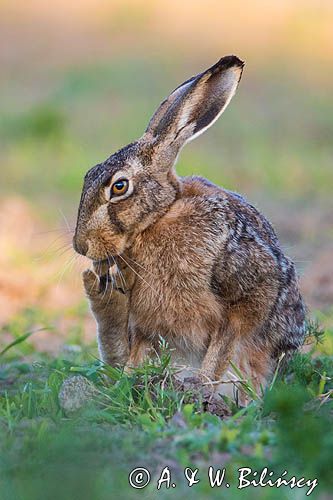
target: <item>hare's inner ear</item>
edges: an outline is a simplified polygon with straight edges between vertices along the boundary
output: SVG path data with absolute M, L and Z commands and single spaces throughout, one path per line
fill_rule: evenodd
M 156 151 L 162 152 L 167 149 L 170 156 L 171 150 L 176 154 L 185 143 L 199 135 L 212 125 L 221 114 L 229 103 L 235 92 L 241 76 L 244 63 L 235 56 L 225 56 L 213 66 L 202 73 L 188 80 L 173 91 L 157 110 L 150 121 L 145 135 L 151 139 L 156 146 Z

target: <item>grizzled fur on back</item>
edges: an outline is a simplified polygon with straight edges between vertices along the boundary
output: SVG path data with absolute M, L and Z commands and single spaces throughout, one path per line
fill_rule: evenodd
M 273 228 L 263 215 L 240 195 L 221 188 L 200 177 L 179 177 L 173 168 L 182 147 L 213 124 L 226 108 L 235 92 L 243 70 L 243 63 L 236 56 L 227 56 L 207 70 L 188 80 L 174 90 L 155 112 L 143 136 L 114 154 L 104 162 L 92 168 L 85 177 L 74 240 L 74 249 L 93 260 L 94 270 L 85 271 L 83 277 L 86 293 L 97 322 L 99 348 L 102 359 L 108 363 L 126 365 L 127 370 L 141 363 L 145 357 L 158 349 L 160 336 L 164 337 L 174 349 L 176 356 L 199 368 L 200 377 L 205 380 L 220 380 L 232 360 L 258 387 L 267 380 L 281 354 L 294 352 L 302 343 L 305 333 L 305 309 L 299 290 L 294 264 L 283 252 Z

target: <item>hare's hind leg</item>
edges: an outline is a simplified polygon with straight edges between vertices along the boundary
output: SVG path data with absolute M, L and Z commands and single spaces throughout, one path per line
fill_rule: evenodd
M 268 312 L 268 308 L 261 308 L 256 307 L 254 298 L 241 302 L 235 307 L 230 309 L 219 331 L 215 332 L 212 337 L 202 364 L 202 377 L 211 380 L 215 382 L 219 380 L 227 369 L 231 361 L 234 361 L 242 374 L 244 374 L 244 379 L 252 380 L 253 379 L 256 391 L 259 391 L 260 387 L 265 384 L 269 368 L 271 357 L 271 349 L 261 349 L 258 345 L 253 337 L 253 332 L 258 330 L 267 316 Z
M 272 360 L 271 350 L 269 348 L 261 349 L 256 346 L 252 346 L 254 347 L 249 350 L 248 354 L 249 374 L 252 384 L 258 395 L 261 395 L 262 391 L 265 387 L 271 375 L 274 364 Z
M 139 331 L 135 331 L 130 333 L 130 351 L 128 360 L 125 367 L 125 373 L 131 373 L 132 369 L 137 367 L 143 363 L 146 357 L 148 357 L 152 349 L 152 345 L 146 338 L 141 335 Z
M 230 321 L 226 320 L 223 324 L 220 330 L 215 331 L 211 337 L 209 345 L 201 366 L 201 376 L 202 380 L 207 382 L 211 381 L 214 382 L 220 379 L 221 375 L 224 373 L 233 357 L 238 339 L 237 332 Z
M 238 358 L 235 362 L 235 364 L 239 369 L 244 380 L 244 386 L 237 384 L 239 395 L 239 401 L 244 407 L 252 398 L 261 397 L 271 375 L 273 366 L 271 349 L 267 346 L 260 346 L 257 339 L 252 339 L 240 348 Z M 249 390 L 245 389 L 248 384 Z

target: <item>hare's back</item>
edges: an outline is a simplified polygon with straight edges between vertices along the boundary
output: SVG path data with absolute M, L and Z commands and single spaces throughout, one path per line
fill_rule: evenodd
M 251 204 L 241 195 L 220 187 L 201 177 L 193 176 L 193 177 L 183 177 L 183 191 L 182 193 L 184 198 L 200 197 L 209 198 L 212 204 L 220 206 L 223 218 L 231 230 L 231 232 L 243 232 L 244 229 L 253 233 L 265 243 L 276 251 L 280 251 L 279 241 L 271 224 L 258 209 Z

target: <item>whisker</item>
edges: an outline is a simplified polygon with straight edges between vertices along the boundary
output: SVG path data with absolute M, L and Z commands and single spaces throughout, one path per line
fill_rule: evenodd
M 37 262 L 49 259 L 51 255 L 55 255 L 59 258 L 60 257 L 70 250 L 72 250 L 72 248 L 71 244 L 64 244 L 53 252 L 52 254 L 50 253 L 46 254 L 46 251 L 41 254 L 33 259 L 36 263 Z
M 125 291 L 127 290 L 127 284 L 124 276 L 122 272 L 118 267 L 117 265 L 117 272 L 119 276 Z
M 105 297 L 108 290 L 109 282 L 109 277 L 112 281 L 112 277 L 111 279 L 109 271 L 108 269 L 106 276 L 106 282 L 104 291 L 102 296 L 102 300 L 104 300 Z M 109 257 L 107 255 L 108 264 L 110 265 Z M 108 300 L 107 303 L 108 305 Z
M 83 267 L 86 268 L 86 258 L 79 254 L 76 254 L 76 259 L 74 260 L 73 267 L 74 265 L 77 271 L 73 277 L 73 282 L 75 285 L 79 283 L 81 284 L 82 282 L 80 278 L 81 278 L 81 274 L 83 270 Z M 81 265 L 83 264 L 84 261 L 85 266 Z
M 67 227 L 69 231 L 73 231 L 72 230 L 66 217 L 61 208 L 58 209 L 64 220 Z
M 106 281 L 104 290 L 102 295 L 102 299 L 103 301 L 106 296 L 107 290 L 108 290 L 109 278 L 109 273 L 107 273 L 106 276 Z
M 111 292 L 110 290 L 107 302 L 106 307 L 108 307 L 109 303 L 110 303 L 113 290 L 113 285 L 114 281 L 112 275 L 111 277 L 108 269 L 108 273 L 107 275 L 109 278 L 110 275 L 111 283 L 110 281 L 111 287 Z M 109 256 L 107 252 L 108 251 L 106 251 L 109 267 L 112 267 L 111 264 Z M 107 279 L 108 281 L 108 277 Z
M 106 281 L 105 286 L 102 297 L 102 301 L 107 296 L 109 284 L 111 284 L 111 291 L 109 294 L 107 301 L 106 306 L 108 306 L 110 301 L 112 290 L 113 292 L 113 283 L 111 275 L 110 277 L 109 268 L 107 271 L 106 277 Z M 104 245 L 103 246 L 104 250 L 107 257 L 107 262 L 108 260 L 109 267 L 111 267 L 111 263 L 106 249 Z M 98 276 L 99 281 L 101 280 L 101 276 Z
M 127 287 L 127 285 L 124 277 L 123 274 L 117 264 L 114 257 L 112 256 L 111 256 L 115 266 L 116 266 L 117 273 L 119 276 L 123 286 L 124 286 L 124 291 L 126 291 Z
M 63 238 L 63 235 L 61 234 L 50 243 L 47 246 L 43 252 L 43 254 L 44 254 L 50 250 L 52 246 L 62 238 Z M 68 244 L 70 243 L 65 243 Z
M 75 253 L 67 262 L 64 266 L 58 281 L 57 285 L 57 289 L 58 289 L 64 276 L 65 272 L 69 270 L 70 268 L 74 263 L 77 258 L 77 256 Z
M 92 284 L 89 290 L 88 294 L 91 295 L 94 287 L 94 284 Z
M 56 256 L 59 257 L 60 257 L 65 253 L 70 250 L 74 251 L 73 250 L 72 245 L 70 244 L 66 244 L 68 245 L 65 245 L 56 250 L 56 253 L 61 252 Z
M 136 261 L 132 258 L 127 255 L 126 254 L 126 258 L 133 262 L 136 266 L 137 265 L 143 270 L 147 273 L 152 275 L 153 277 L 154 275 L 155 274 L 151 271 L 147 269 L 142 265 L 138 262 Z
M 122 259 L 127 266 L 151 289 L 157 296 L 159 295 L 157 291 L 134 269 L 130 265 L 125 259 L 124 257 L 119 254 L 117 256 Z
M 64 234 L 73 233 L 73 232 L 74 231 L 61 228 L 57 229 L 56 229 L 44 231 L 40 231 L 33 233 L 33 236 L 37 236 L 46 234 L 55 233 L 55 232 Z M 60 234 L 59 239 L 61 236 Z
M 112 295 L 113 290 L 114 290 L 113 282 L 113 278 L 114 277 L 110 276 L 111 281 L 110 282 L 111 287 L 111 291 L 109 291 L 108 299 L 107 302 L 106 307 L 108 307 L 110 303 Z M 109 277 L 109 272 L 108 275 Z

